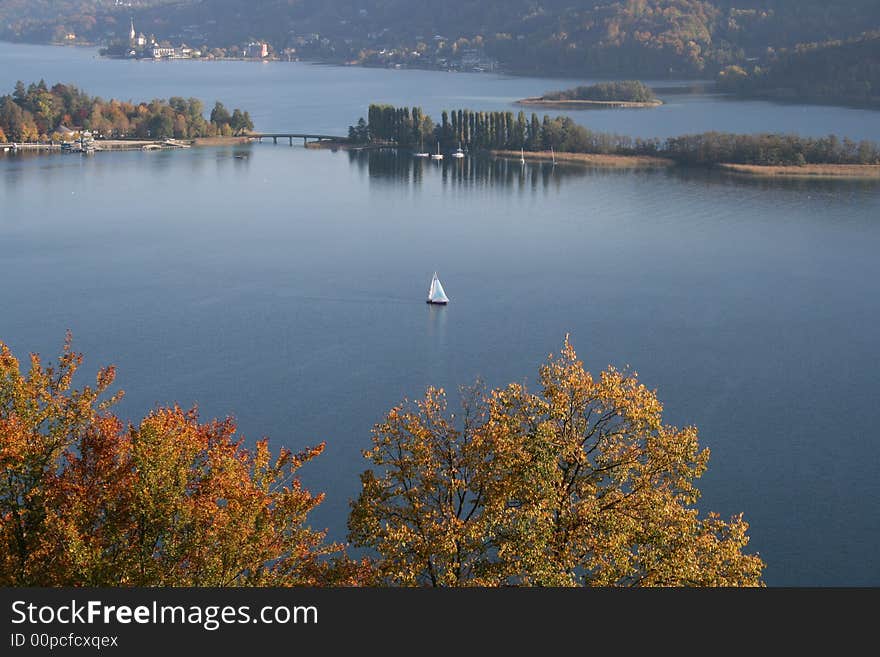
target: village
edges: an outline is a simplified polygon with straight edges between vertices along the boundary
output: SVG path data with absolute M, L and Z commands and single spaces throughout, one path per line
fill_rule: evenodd
M 176 46 L 165 40 L 159 40 L 153 35 L 148 36 L 143 32 L 136 31 L 133 19 L 130 19 L 130 28 L 127 40 L 111 42 L 109 46 L 100 50 L 100 54 L 107 57 L 129 59 L 150 59 L 154 60 L 171 59 L 202 59 L 231 58 L 244 59 L 264 60 L 273 58 L 268 43 L 260 41 L 252 41 L 243 46 L 229 49 L 230 55 L 225 51 L 219 53 L 213 50 L 194 48 L 183 42 Z M 201 35 L 193 33 L 192 37 L 199 39 Z

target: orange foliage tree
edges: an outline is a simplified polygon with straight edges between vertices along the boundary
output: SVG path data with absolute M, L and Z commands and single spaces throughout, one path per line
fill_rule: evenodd
M 325 542 L 325 535 L 306 526 L 307 516 L 324 498 L 304 489 L 295 475 L 299 467 L 321 453 L 324 444 L 295 454 L 285 449 L 273 456 L 265 439 L 251 449 L 245 448 L 232 420 L 201 423 L 195 410 L 185 411 L 177 407 L 156 409 L 137 425 L 126 426 L 107 409 L 120 395 L 101 401 L 115 378 L 112 367 L 99 371 L 95 386 L 74 390 L 71 383 L 83 357 L 72 352 L 69 334 L 56 367 L 44 367 L 38 355 L 31 355 L 27 374 L 5 344 L 0 343 L 0 586 L 88 585 L 93 586 L 241 586 L 355 584 L 366 575 L 363 565 L 348 560 L 337 546 Z
M 461 418 L 448 414 L 444 392 L 431 388 L 415 407 L 397 406 L 373 430 L 373 448 L 364 453 L 377 469 L 362 473 L 362 491 L 352 506 L 348 536 L 355 545 L 374 549 L 376 574 L 385 585 L 475 586 L 526 585 L 579 586 L 724 586 L 761 585 L 762 559 L 744 553 L 748 526 L 739 514 L 726 523 L 713 513 L 701 519 L 694 506 L 700 494 L 694 483 L 706 469 L 709 452 L 699 448 L 695 427 L 676 428 L 662 423 L 662 407 L 655 393 L 639 383 L 637 376 L 609 368 L 596 379 L 586 372 L 567 339 L 561 353 L 541 367 L 537 394 L 516 383 L 487 393 L 475 387 L 465 394 Z

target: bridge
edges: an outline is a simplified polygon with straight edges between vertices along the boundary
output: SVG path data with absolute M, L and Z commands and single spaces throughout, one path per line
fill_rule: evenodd
M 343 137 L 331 135 L 308 133 L 258 133 L 252 132 L 246 134 L 247 137 L 255 139 L 261 142 L 265 138 L 273 138 L 273 143 L 277 144 L 280 137 L 282 139 L 287 138 L 291 147 L 293 144 L 293 139 L 303 139 L 303 146 L 307 144 L 309 139 L 320 142 L 325 140 L 340 141 L 347 139 Z

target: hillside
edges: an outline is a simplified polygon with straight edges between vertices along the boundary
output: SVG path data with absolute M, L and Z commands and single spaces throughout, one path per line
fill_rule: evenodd
M 136 0 L 131 7 L 116 7 L 113 1 L 91 0 L 0 0 L 0 39 L 43 42 L 65 40 L 77 42 L 103 43 L 125 36 L 131 15 L 141 31 L 172 41 L 186 41 L 192 46 L 223 49 L 255 39 L 267 41 L 274 52 L 289 57 L 371 65 L 458 68 L 496 66 L 510 72 L 587 77 L 712 77 L 729 65 L 751 66 L 767 63 L 780 51 L 794 49 L 798 44 L 845 40 L 880 27 L 880 4 L 874 0 L 727 0 L 621 0 L 616 2 L 556 0 L 363 0 L 271 0 L 255 3 L 244 0 Z
M 801 45 L 794 49 L 777 53 L 765 65 L 746 68 L 731 65 L 719 74 L 719 88 L 745 96 L 805 100 L 875 106 L 880 105 L 880 33 L 873 33 L 857 39 Z

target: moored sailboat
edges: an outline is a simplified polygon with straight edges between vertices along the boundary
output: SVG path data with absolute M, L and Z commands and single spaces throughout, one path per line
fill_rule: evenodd
M 443 155 L 440 151 L 439 142 L 437 144 L 437 153 L 431 155 L 431 159 L 436 160 L 441 160 L 443 159 Z
M 429 288 L 427 300 L 426 302 L 430 304 L 445 305 L 449 302 L 448 298 L 438 277 L 437 271 L 435 272 L 432 278 Z

